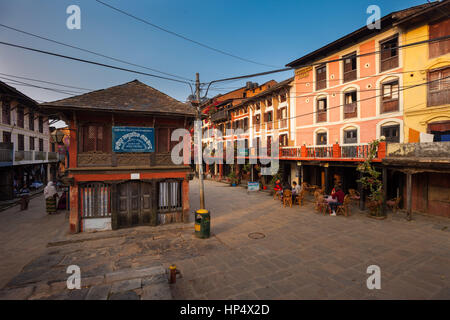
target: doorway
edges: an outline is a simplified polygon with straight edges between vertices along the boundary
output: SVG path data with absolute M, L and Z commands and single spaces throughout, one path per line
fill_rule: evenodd
M 117 185 L 117 227 L 121 228 L 149 224 L 154 224 L 156 221 L 156 210 L 154 210 L 154 203 L 153 199 L 154 191 L 154 186 L 151 182 L 137 181 L 129 181 Z

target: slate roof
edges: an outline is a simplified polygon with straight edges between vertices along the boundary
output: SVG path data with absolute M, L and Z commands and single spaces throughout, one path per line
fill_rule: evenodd
M 40 104 L 44 108 L 55 107 L 67 109 L 121 111 L 166 114 L 194 116 L 196 113 L 195 109 L 189 104 L 183 103 L 143 83 L 137 80 L 135 80 L 124 84 L 115 86 L 60 100 Z

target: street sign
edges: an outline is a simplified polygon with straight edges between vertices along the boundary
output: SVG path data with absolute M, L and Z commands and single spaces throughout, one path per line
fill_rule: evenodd
M 258 183 L 260 182 L 248 182 L 248 190 L 249 192 L 254 191 L 259 191 L 260 184 Z

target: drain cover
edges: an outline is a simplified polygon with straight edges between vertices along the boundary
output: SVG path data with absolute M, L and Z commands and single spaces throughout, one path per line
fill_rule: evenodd
M 248 237 L 251 239 L 260 239 L 265 238 L 265 235 L 263 233 L 257 232 L 252 233 L 248 234 Z

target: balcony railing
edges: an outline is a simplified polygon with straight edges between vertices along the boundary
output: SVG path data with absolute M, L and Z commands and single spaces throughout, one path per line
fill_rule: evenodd
M 368 144 L 364 144 L 360 145 L 342 146 L 341 147 L 341 157 L 344 158 L 366 158 L 369 156 L 370 148 Z
M 14 160 L 17 161 L 32 161 L 33 159 L 33 151 L 15 151 L 15 156 Z
M 13 162 L 14 155 L 13 148 L 13 144 L 11 143 L 0 143 L 0 163 L 9 163 Z
M 51 161 L 57 161 L 58 159 L 58 154 L 55 152 L 48 152 L 48 160 Z
M 318 146 L 286 147 L 280 147 L 280 159 L 315 159 L 320 158 L 334 160 L 338 160 L 353 159 L 361 161 L 369 157 L 370 149 L 369 144 L 365 144 L 343 145 L 335 144 L 331 146 Z M 386 156 L 386 142 L 381 142 L 378 147 L 375 159 L 378 161 L 382 159 Z
M 42 151 L 35 151 L 35 155 L 34 160 L 42 160 L 40 161 L 46 160 L 46 152 Z
M 332 157 L 333 153 L 333 149 L 332 146 L 324 146 L 319 147 L 315 146 L 317 147 L 307 147 L 307 157 L 312 158 L 328 158 Z
M 57 152 L 34 151 L 14 151 L 14 162 L 22 162 L 45 161 L 50 161 L 55 162 L 59 160 L 64 159 L 64 154 L 61 158 Z M 12 150 L 6 150 L 0 149 L 0 162 L 2 162 L 2 159 L 8 159 L 8 152 L 12 158 Z M 9 163 L 13 160 L 9 160 Z M 8 160 L 5 160 L 6 163 Z

